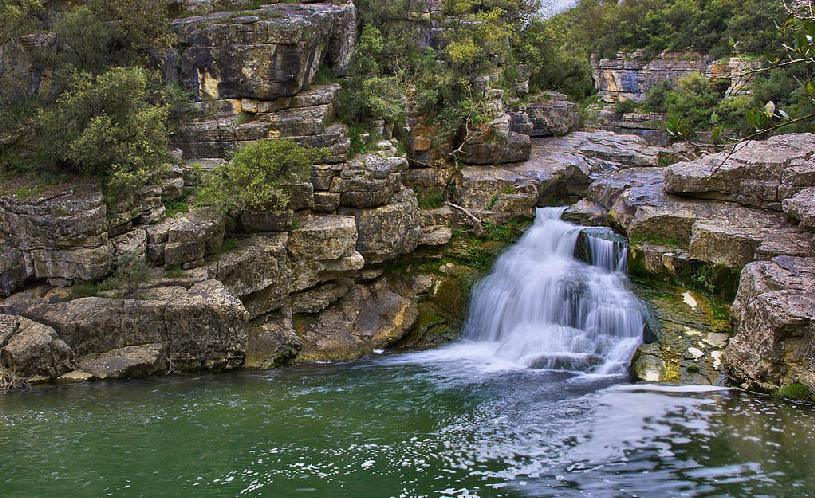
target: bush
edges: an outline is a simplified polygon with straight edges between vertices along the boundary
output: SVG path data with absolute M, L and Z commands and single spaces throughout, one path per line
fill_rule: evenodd
M 685 133 L 711 129 L 711 119 L 714 109 L 719 103 L 721 96 L 716 90 L 710 80 L 700 73 L 693 73 L 680 80 L 676 90 L 668 94 L 667 101 L 668 120 L 677 123 Z
M 643 108 L 649 112 L 660 113 L 665 113 L 667 110 L 668 99 L 674 87 L 670 81 L 665 80 L 660 82 L 654 86 L 647 92 L 645 101 L 643 103 Z
M 776 396 L 788 399 L 803 401 L 808 401 L 812 399 L 812 393 L 807 386 L 799 383 L 791 383 L 783 386 L 776 391 Z
M 636 101 L 630 100 L 622 100 L 615 103 L 615 112 L 618 114 L 625 114 L 634 112 L 638 109 L 639 105 Z
M 114 194 L 123 190 L 141 187 L 154 180 L 163 172 L 164 166 L 169 159 L 167 122 L 168 110 L 167 105 L 150 103 L 153 96 L 149 91 L 149 73 L 143 68 L 113 68 L 96 77 L 86 73 L 75 74 L 70 89 L 58 101 L 54 108 L 41 111 L 39 118 L 41 123 L 37 140 L 46 157 L 72 172 L 99 178 L 110 193 Z
M 251 143 L 240 148 L 231 161 L 217 167 L 204 178 L 204 184 L 196 200 L 199 205 L 215 207 L 223 212 L 239 213 L 245 210 L 285 210 L 289 204 L 289 196 L 285 189 L 287 185 L 305 182 L 309 177 L 311 165 L 323 155 L 324 151 L 304 147 L 290 140 L 280 139 L 270 139 Z

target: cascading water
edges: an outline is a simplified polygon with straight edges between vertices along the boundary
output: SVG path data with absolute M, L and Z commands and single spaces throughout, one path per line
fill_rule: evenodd
M 641 341 L 644 325 L 642 305 L 628 288 L 625 273 L 628 247 L 610 231 L 601 229 L 586 229 L 561 220 L 563 208 L 538 208 L 535 223 L 518 243 L 498 258 L 493 272 L 475 287 L 464 333 L 464 339 L 492 347 L 495 357 L 532 368 L 559 369 L 600 374 L 623 373 L 633 352 Z M 586 258 L 592 265 L 579 260 L 574 256 L 579 234 L 584 229 Z

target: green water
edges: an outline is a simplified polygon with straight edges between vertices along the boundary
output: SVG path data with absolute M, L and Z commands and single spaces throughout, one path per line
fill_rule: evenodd
M 0 495 L 5 496 L 460 496 L 615 496 L 746 495 L 805 496 L 815 490 L 815 413 L 812 408 L 732 391 L 674 392 L 621 384 L 621 378 L 590 378 L 480 364 L 455 346 L 424 353 L 395 356 L 360 363 L 284 369 L 270 372 L 169 378 L 132 382 L 41 388 L 30 392 L 0 397 Z

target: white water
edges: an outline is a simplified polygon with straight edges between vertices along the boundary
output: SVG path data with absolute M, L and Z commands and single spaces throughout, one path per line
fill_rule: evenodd
M 476 285 L 471 300 L 469 315 L 464 328 L 463 340 L 442 348 L 388 358 L 387 363 L 419 363 L 439 366 L 444 365 L 445 382 L 475 379 L 472 374 L 522 369 L 561 370 L 596 376 L 625 374 L 632 355 L 641 342 L 645 323 L 643 306 L 629 289 L 626 274 L 627 247 L 608 230 L 582 227 L 560 220 L 564 208 L 543 208 L 537 210 L 535 223 L 520 240 L 497 259 L 492 273 Z M 589 265 L 574 256 L 580 231 L 586 231 Z
M 558 369 L 605 375 L 623 373 L 641 340 L 644 324 L 641 304 L 628 288 L 625 273 L 627 251 L 620 243 L 604 238 L 588 236 L 592 266 L 574 257 L 577 238 L 582 228 L 561 220 L 562 208 L 538 209 L 535 223 L 517 244 L 499 257 L 492 273 L 478 284 L 474 290 L 469 315 L 464 332 L 464 338 L 480 345 L 498 359 L 529 368 Z

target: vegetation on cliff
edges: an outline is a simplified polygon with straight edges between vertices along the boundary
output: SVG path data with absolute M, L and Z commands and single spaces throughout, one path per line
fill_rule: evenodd
M 2 0 L 0 9 L 12 22 L 4 24 L 2 35 L 7 52 L 29 52 L 21 58 L 29 61 L 31 78 L 9 70 L 0 76 L 0 170 L 57 174 L 88 175 L 99 179 L 111 193 L 141 186 L 155 179 L 168 159 L 168 139 L 171 109 L 181 104 L 183 96 L 177 89 L 164 85 L 150 62 L 150 53 L 175 43 L 164 5 L 159 2 L 143 2 L 135 0 L 91 1 L 67 10 L 53 20 L 45 15 L 42 3 L 36 0 Z M 24 44 L 19 37 L 25 34 L 28 39 Z

